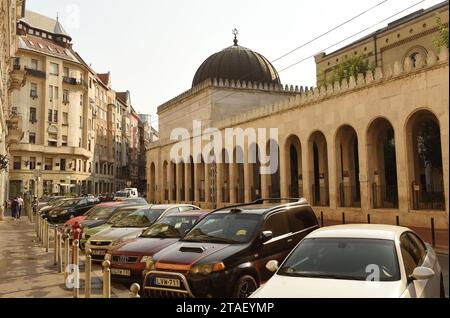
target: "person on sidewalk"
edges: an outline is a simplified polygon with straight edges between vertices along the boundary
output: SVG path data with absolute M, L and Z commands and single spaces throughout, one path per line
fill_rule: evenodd
M 11 214 L 13 218 L 13 220 L 16 220 L 17 218 L 18 213 L 19 209 L 19 202 L 17 197 L 15 197 L 11 202 Z
M 18 213 L 18 219 L 20 219 L 22 210 L 24 209 L 24 201 L 21 196 L 18 196 L 17 200 L 19 204 Z

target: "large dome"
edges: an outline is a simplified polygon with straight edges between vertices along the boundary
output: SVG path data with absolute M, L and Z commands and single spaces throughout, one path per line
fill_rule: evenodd
M 198 69 L 193 80 L 192 87 L 208 79 L 219 78 L 231 80 L 241 80 L 266 83 L 281 84 L 278 73 L 271 63 L 262 55 L 247 48 L 238 45 L 235 38 L 234 45 L 212 55 L 205 60 Z

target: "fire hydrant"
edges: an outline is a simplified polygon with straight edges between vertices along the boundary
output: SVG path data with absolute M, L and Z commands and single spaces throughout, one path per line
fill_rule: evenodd
M 81 226 L 77 221 L 72 227 L 72 233 L 73 233 L 72 237 L 72 241 L 76 240 L 80 240 L 81 236 Z

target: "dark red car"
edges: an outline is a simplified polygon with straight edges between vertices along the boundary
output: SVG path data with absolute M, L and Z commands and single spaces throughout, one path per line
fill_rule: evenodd
M 106 254 L 105 259 L 111 261 L 111 277 L 113 281 L 128 283 L 132 283 L 136 282 L 142 285 L 143 277 L 143 271 L 145 270 L 147 260 L 154 254 L 172 244 L 176 242 L 198 222 L 198 221 L 210 211 L 201 210 L 199 211 L 191 211 L 166 215 L 147 229 L 137 238 L 126 242 L 113 248 Z

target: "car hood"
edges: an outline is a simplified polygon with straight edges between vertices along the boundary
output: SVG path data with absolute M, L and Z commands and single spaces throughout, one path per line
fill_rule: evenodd
M 241 244 L 204 243 L 194 242 L 177 242 L 159 253 L 154 257 L 155 261 L 163 263 L 168 263 L 192 265 L 202 260 L 206 262 L 213 261 L 221 261 L 232 255 L 233 255 L 243 248 Z
M 111 227 L 111 225 L 106 223 L 95 227 L 84 229 L 83 228 L 83 232 L 87 235 L 92 236 L 104 230 L 112 228 Z
M 139 237 L 114 248 L 111 252 L 112 254 L 133 255 L 145 255 L 150 256 L 175 243 L 180 239 L 178 238 L 143 238 Z
M 84 227 L 91 228 L 99 226 L 104 224 L 108 221 L 103 219 L 95 220 L 86 220 L 86 219 L 80 224 Z
M 401 296 L 404 289 L 404 285 L 401 280 L 392 282 L 378 282 L 334 279 L 314 278 L 284 276 L 278 275 L 274 275 L 270 280 L 251 295 L 251 298 L 397 298 Z
M 98 240 L 115 241 L 121 239 L 135 238 L 136 237 L 140 235 L 144 229 L 145 228 L 108 228 L 98 233 L 91 237 L 91 240 Z
M 82 216 L 75 217 L 67 221 L 64 225 L 65 226 L 71 226 L 77 223 L 79 223 L 86 219 L 86 216 L 82 215 Z

